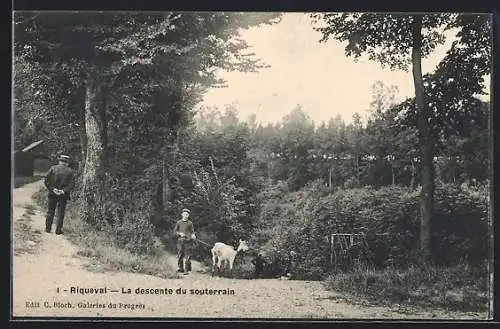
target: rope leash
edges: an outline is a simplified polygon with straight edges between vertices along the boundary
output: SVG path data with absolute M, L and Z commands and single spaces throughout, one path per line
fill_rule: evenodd
M 199 238 L 192 239 L 180 238 L 181 240 L 188 241 L 196 241 L 201 243 L 211 248 L 213 245 L 198 239 Z
M 212 245 L 205 242 L 201 240 L 197 239 L 194 240 L 197 241 L 209 247 L 212 247 Z

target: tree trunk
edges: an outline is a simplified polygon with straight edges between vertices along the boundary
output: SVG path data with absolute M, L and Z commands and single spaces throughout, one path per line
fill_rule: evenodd
M 170 180 L 168 169 L 168 142 L 167 141 L 167 145 L 162 147 L 160 152 L 162 157 L 161 166 L 161 191 L 158 192 L 161 196 L 161 206 L 163 212 L 167 209 L 169 198 L 169 192 L 170 188 L 169 183 L 169 178 Z
M 336 190 L 335 189 L 337 185 L 335 173 L 333 167 L 332 170 L 332 190 Z
M 394 166 L 395 165 L 391 164 L 391 173 L 392 181 L 391 183 L 394 187 L 395 183 L 395 173 Z
M 172 190 L 170 184 L 171 179 L 169 170 L 170 166 L 175 165 L 178 151 L 179 136 L 179 132 L 177 130 L 175 137 L 172 137 L 167 143 L 168 146 L 164 148 L 162 152 L 163 156 L 162 165 L 162 192 L 163 208 L 165 211 L 168 205 L 169 201 L 172 201 Z
M 86 84 L 85 105 L 85 120 L 86 142 L 86 152 L 85 165 L 83 173 L 83 184 L 84 208 L 99 211 L 98 204 L 104 190 L 103 182 L 101 176 L 104 171 L 105 163 L 107 133 L 106 128 L 105 105 L 102 101 L 104 96 L 98 83 L 93 80 L 89 79 Z M 91 218 L 84 216 L 87 221 L 96 222 L 97 218 L 96 213 Z
M 360 155 L 356 154 L 356 161 L 355 165 L 356 169 L 356 175 L 357 187 L 360 187 L 360 177 L 359 160 L 359 156 Z
M 82 159 L 81 162 L 84 168 L 84 166 L 86 157 L 87 147 L 87 143 L 86 126 L 84 120 L 81 125 L 79 130 L 80 134 L 80 139 L 81 155 Z
M 428 108 L 425 102 L 424 88 L 421 65 L 422 49 L 422 15 L 415 15 L 412 26 L 413 45 L 412 50 L 412 70 L 415 89 L 415 97 L 418 116 L 418 127 L 420 143 L 420 151 L 422 160 L 421 179 L 422 188 L 421 192 L 420 209 L 421 214 L 420 233 L 420 247 L 424 261 L 429 261 L 432 255 L 431 244 L 431 230 L 433 206 L 434 188 L 433 141 L 432 139 L 429 119 Z
M 329 186 L 328 184 L 330 191 L 332 188 L 332 167 L 329 167 L 328 174 L 329 172 L 329 178 L 328 183 L 329 181 Z
M 162 163 L 162 203 L 163 209 L 166 209 L 168 204 L 169 198 L 169 192 L 170 188 L 169 183 L 168 166 L 167 161 L 164 156 Z
M 453 157 L 452 167 L 451 174 L 452 177 L 451 178 L 452 183 L 456 183 L 456 174 L 457 162 L 455 157 Z
M 415 185 L 416 170 L 415 163 L 413 159 L 411 159 L 411 176 L 410 185 L 410 189 L 413 189 Z

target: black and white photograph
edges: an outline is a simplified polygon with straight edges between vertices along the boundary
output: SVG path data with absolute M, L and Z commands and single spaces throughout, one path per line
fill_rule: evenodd
M 492 109 L 492 15 L 487 13 L 445 12 L 308 12 L 153 11 L 14 11 L 12 17 L 12 95 L 10 321 L 71 319 L 232 320 L 377 320 L 493 320 Z

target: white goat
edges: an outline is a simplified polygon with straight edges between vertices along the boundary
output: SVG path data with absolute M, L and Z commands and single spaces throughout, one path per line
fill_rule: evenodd
M 229 266 L 228 266 L 230 273 L 232 271 L 234 260 L 236 256 L 239 251 L 247 251 L 249 248 L 246 241 L 240 239 L 239 244 L 236 250 L 233 247 L 220 242 L 215 243 L 213 248 L 211 249 L 212 255 L 213 264 L 212 271 L 212 275 L 214 275 L 216 264 L 219 273 L 222 268 L 223 262 L 227 262 Z

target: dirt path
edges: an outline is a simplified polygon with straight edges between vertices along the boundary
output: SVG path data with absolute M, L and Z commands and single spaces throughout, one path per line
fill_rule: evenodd
M 230 317 L 253 318 L 372 318 L 384 319 L 388 318 L 409 319 L 423 318 L 432 319 L 485 319 L 485 314 L 468 314 L 437 311 L 431 313 L 418 311 L 404 312 L 384 307 L 365 307 L 347 302 L 338 294 L 326 291 L 320 282 L 304 281 L 284 281 L 273 279 L 249 280 L 240 280 L 212 277 L 206 274 L 197 273 L 177 279 L 163 279 L 151 276 L 128 273 L 93 273 L 84 268 L 87 259 L 77 256 L 77 248 L 63 236 L 43 232 L 44 218 L 42 211 L 38 210 L 31 217 L 31 230 L 39 230 L 39 242 L 27 242 L 32 248 L 34 252 L 21 254 L 13 257 L 13 316 L 155 317 L 207 317 L 226 318 Z M 41 182 L 35 182 L 13 191 L 13 221 L 20 220 L 26 210 L 25 206 L 32 203 L 31 195 L 41 186 Z M 135 294 L 136 288 L 154 288 L 171 289 L 172 294 L 161 295 Z M 96 294 L 70 293 L 71 287 L 87 288 L 107 288 L 106 293 Z M 204 295 L 196 294 L 196 290 L 211 289 L 229 291 L 235 294 Z M 185 289 L 186 294 L 176 294 L 178 288 Z M 199 264 L 195 264 L 194 270 L 199 269 Z

